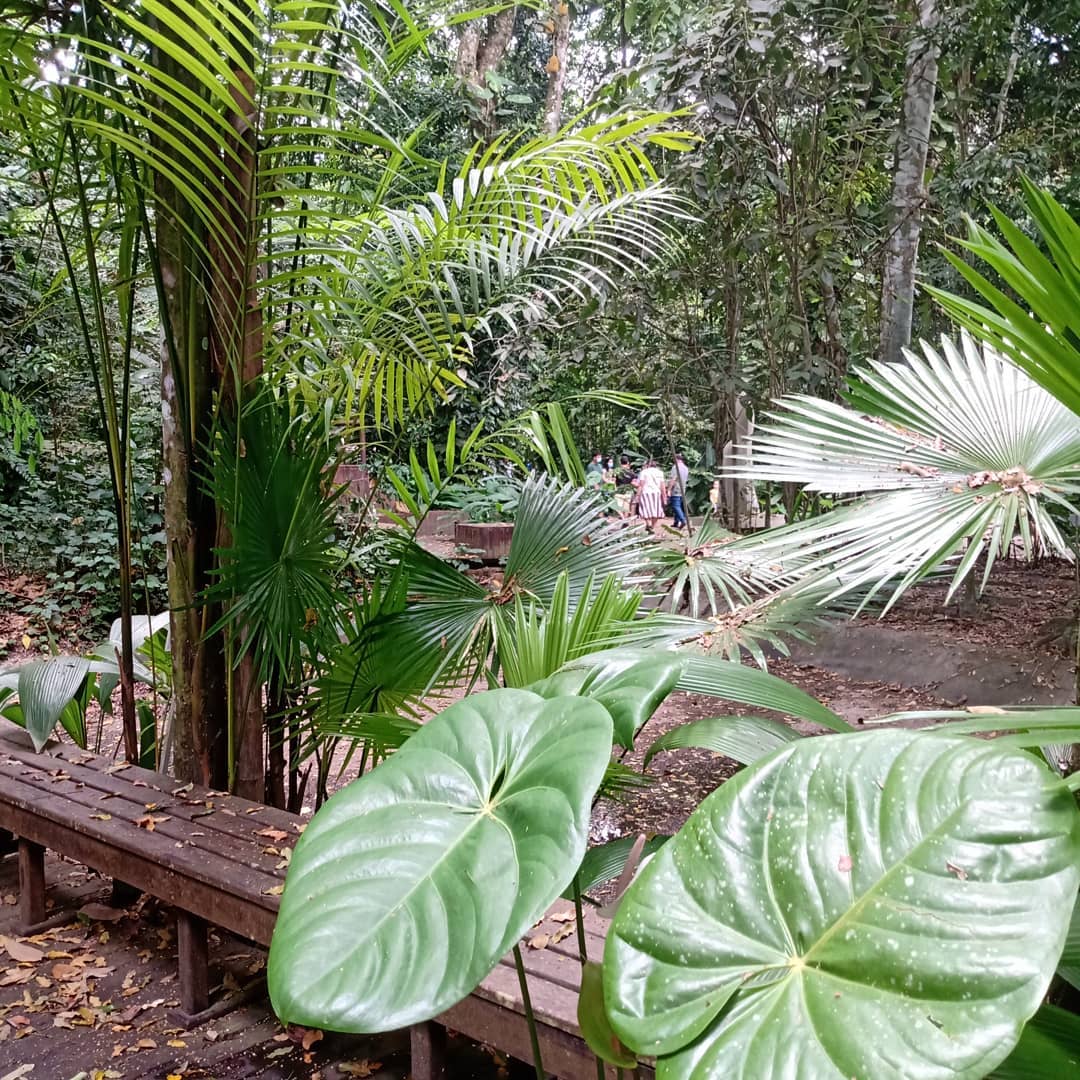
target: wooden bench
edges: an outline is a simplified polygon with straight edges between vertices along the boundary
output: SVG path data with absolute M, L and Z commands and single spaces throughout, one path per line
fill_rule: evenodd
M 44 852 L 50 849 L 176 907 L 181 1018 L 189 1027 L 225 1010 L 209 1003 L 207 927 L 212 924 L 266 947 L 270 942 L 288 862 L 282 849 L 292 849 L 304 826 L 296 816 L 218 792 L 179 783 L 166 776 L 64 745 L 36 754 L 22 732 L 0 732 L 0 828 L 18 836 L 20 928 L 26 934 L 58 920 L 46 917 Z M 522 950 L 545 1070 L 563 1080 L 597 1080 L 596 1061 L 581 1038 L 576 1016 L 580 969 L 575 924 L 565 919 L 574 906 L 563 901 L 524 939 Z M 434 1080 L 446 1076 L 443 1053 L 447 1028 L 526 1062 L 531 1061 L 530 1042 L 513 957 L 507 956 L 470 996 L 431 1022 L 411 1030 L 412 1080 Z M 601 958 L 607 922 L 591 912 L 586 919 L 586 949 L 591 959 Z
M 210 923 L 265 946 L 270 942 L 285 872 L 280 849 L 293 846 L 303 826 L 296 816 L 206 789 L 184 785 L 162 775 L 63 745 L 37 755 L 20 733 L 0 735 L 0 826 L 18 836 L 20 928 L 26 934 L 55 920 L 46 920 L 44 850 L 51 850 L 176 906 L 181 1015 L 188 1024 L 197 1023 L 208 1008 L 207 927 Z

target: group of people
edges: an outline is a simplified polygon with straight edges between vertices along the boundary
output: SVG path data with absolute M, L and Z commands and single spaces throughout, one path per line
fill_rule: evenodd
M 622 455 L 616 468 L 613 458 L 596 453 L 586 467 L 586 485 L 599 488 L 607 485 L 613 488 L 616 507 L 621 518 L 627 519 L 636 517 L 643 521 L 647 529 L 656 532 L 660 522 L 665 516 L 665 505 L 670 507 L 673 527 L 680 530 L 690 528 L 686 510 L 686 493 L 689 471 L 682 454 L 676 453 L 670 473 L 666 475 L 654 459 L 646 459 L 640 471 L 635 471 L 627 455 Z

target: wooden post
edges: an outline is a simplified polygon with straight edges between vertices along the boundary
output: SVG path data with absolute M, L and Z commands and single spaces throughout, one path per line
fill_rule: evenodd
M 411 1080 L 444 1080 L 446 1075 L 445 1066 L 445 1049 L 446 1037 L 445 1030 L 439 1025 L 431 1021 L 413 1025 L 410 1029 L 411 1055 Z
M 28 929 L 44 921 L 46 916 L 45 905 L 44 847 L 20 837 L 18 841 L 18 863 L 20 888 L 19 897 L 21 929 Z
M 206 1010 L 209 1002 L 208 947 L 206 922 L 197 916 L 179 910 L 177 917 L 177 938 L 181 1009 L 189 1018 Z

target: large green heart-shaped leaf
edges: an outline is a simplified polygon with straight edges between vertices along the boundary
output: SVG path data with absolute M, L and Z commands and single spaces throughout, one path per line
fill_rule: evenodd
M 379 767 L 338 793 L 315 815 L 294 851 L 270 952 L 269 989 L 276 1012 L 285 1021 L 349 1032 L 375 1032 L 402 1027 L 435 1016 L 468 994 L 560 894 L 580 864 L 586 845 L 591 803 L 611 753 L 613 723 L 598 703 L 574 697 L 546 700 L 528 691 L 501 689 L 469 696 L 430 721 Z
M 708 798 L 630 886 L 611 927 L 605 953 L 605 995 L 614 1029 L 627 1045 L 642 1054 L 659 1054 L 657 1078 L 693 1080 L 722 1076 L 897 1080 L 982 1077 L 1006 1056 L 1043 996 L 1062 948 L 1080 875 L 1080 814 L 1067 788 L 1030 754 L 982 740 L 898 730 L 801 740 L 748 768 Z

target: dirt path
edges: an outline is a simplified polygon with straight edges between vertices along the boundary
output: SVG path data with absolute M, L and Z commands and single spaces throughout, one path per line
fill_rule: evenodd
M 175 941 L 170 913 L 148 898 L 119 913 L 105 908 L 110 884 L 84 868 L 49 858 L 50 902 L 75 916 L 71 922 L 30 941 L 14 939 L 16 872 L 13 858 L 0 859 L 0 1079 L 57 1080 L 234 1080 L 257 1077 L 273 1080 L 336 1080 L 359 1076 L 404 1080 L 409 1064 L 401 1035 L 367 1039 L 315 1036 L 280 1029 L 263 998 L 191 1033 L 180 1030 L 169 1016 L 175 1004 Z M 1048 563 L 1028 568 L 1009 563 L 997 569 L 977 618 L 964 617 L 942 606 L 943 586 L 920 587 L 881 622 L 852 624 L 839 630 L 858 642 L 895 631 L 914 650 L 882 680 L 854 677 L 839 671 L 855 652 L 839 637 L 838 660 L 800 648 L 793 659 L 776 659 L 769 670 L 810 693 L 853 724 L 888 713 L 953 705 L 957 700 L 941 694 L 952 684 L 927 687 L 925 649 L 962 667 L 976 657 L 973 679 L 1009 657 L 1028 657 L 1035 666 L 1030 677 L 1022 664 L 1017 689 L 1037 688 L 1041 671 L 1057 671 L 1063 660 L 1052 643 L 1033 649 L 1046 623 L 1070 610 L 1074 594 L 1072 568 Z M 650 786 L 623 801 L 601 800 L 593 819 L 594 843 L 637 832 L 674 833 L 697 804 L 739 768 L 732 760 L 701 749 L 659 754 L 649 768 Z M 754 711 L 697 696 L 676 693 L 656 714 L 627 764 L 640 768 L 648 744 L 676 725 L 704 717 Z M 212 940 L 213 980 L 224 994 L 233 994 L 260 974 L 266 954 L 222 933 Z M 451 1075 L 462 1080 L 531 1076 L 529 1068 L 455 1039 Z M 0 665 L 42 656 L 43 639 L 33 634 L 33 625 L 6 601 L 0 612 Z M 114 719 L 105 719 L 103 750 L 119 744 Z M 27 596 L 37 585 L 24 579 L 14 584 Z

